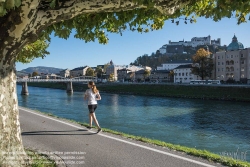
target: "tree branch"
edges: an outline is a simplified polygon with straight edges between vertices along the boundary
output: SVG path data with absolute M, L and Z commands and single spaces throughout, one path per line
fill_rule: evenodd
M 117 12 L 131 10 L 138 8 L 146 8 L 147 6 L 142 4 L 136 3 L 131 0 L 95 0 L 97 1 L 89 0 L 68 0 L 70 1 L 65 1 L 57 6 L 53 9 L 49 8 L 50 7 L 44 8 L 44 6 L 40 6 L 38 14 L 37 14 L 41 23 L 41 24 L 49 26 L 50 25 L 64 20 L 68 20 L 73 18 L 78 15 L 86 13 L 91 13 L 112 12 Z M 188 2 L 184 2 L 181 0 L 156 0 L 156 4 L 154 7 L 161 11 L 163 13 L 168 15 L 173 14 L 175 10 L 181 6 L 180 4 L 185 4 L 190 1 L 188 0 L 186 1 Z

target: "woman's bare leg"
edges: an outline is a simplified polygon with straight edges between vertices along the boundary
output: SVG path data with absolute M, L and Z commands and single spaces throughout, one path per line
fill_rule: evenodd
M 92 121 L 93 123 L 92 116 L 91 114 L 93 113 L 89 113 L 89 126 L 92 127 Z
M 96 118 L 95 113 L 90 113 L 90 114 L 92 117 L 94 121 L 98 128 L 98 129 L 102 128 L 99 126 L 98 120 Z

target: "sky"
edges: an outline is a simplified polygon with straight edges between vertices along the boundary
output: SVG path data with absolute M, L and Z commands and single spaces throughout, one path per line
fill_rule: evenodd
M 237 25 L 237 20 L 234 18 L 229 19 L 225 18 L 218 22 L 215 22 L 210 19 L 198 18 L 196 23 L 190 24 L 191 23 L 185 24 L 182 19 L 178 26 L 170 21 L 166 21 L 163 29 L 159 30 L 151 31 L 148 33 L 140 33 L 127 30 L 123 32 L 122 36 L 119 34 L 108 34 L 109 43 L 105 45 L 97 43 L 98 41 L 86 43 L 83 41 L 75 38 L 73 33 L 67 40 L 52 36 L 52 40 L 48 49 L 51 55 L 47 55 L 44 59 L 40 58 L 34 59 L 31 63 L 27 64 L 17 63 L 15 68 L 19 71 L 30 67 L 45 66 L 65 69 L 67 68 L 72 69 L 83 66 L 87 66 L 94 67 L 108 63 L 111 59 L 115 65 L 128 65 L 136 59 L 136 58 L 145 54 L 151 55 L 151 53 L 156 51 L 171 40 L 173 42 L 182 41 L 180 40 L 190 41 L 194 37 L 206 37 L 210 35 L 212 40 L 213 39 L 221 38 L 221 45 L 226 45 L 230 44 L 235 33 L 239 43 L 240 42 L 243 44 L 245 48 L 250 47 L 250 22 Z

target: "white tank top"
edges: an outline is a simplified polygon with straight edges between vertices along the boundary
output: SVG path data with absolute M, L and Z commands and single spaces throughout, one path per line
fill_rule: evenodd
M 100 92 L 98 92 L 94 94 L 92 90 L 93 89 L 87 89 L 85 93 L 85 94 L 87 97 L 88 101 L 88 105 L 92 105 L 97 104 L 97 101 L 96 96 L 99 95 L 101 97 L 99 93 Z

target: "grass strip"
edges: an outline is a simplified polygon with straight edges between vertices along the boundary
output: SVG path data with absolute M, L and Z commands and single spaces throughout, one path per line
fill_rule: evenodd
M 131 139 L 147 143 L 163 147 L 169 148 L 169 149 L 178 151 L 186 153 L 186 154 L 202 158 L 207 160 L 210 161 L 231 167 L 250 167 L 250 163 L 245 161 L 237 160 L 230 157 L 227 157 L 223 156 L 210 152 L 206 150 L 201 150 L 184 146 L 177 145 L 158 140 L 147 138 L 139 136 L 132 135 L 117 131 L 111 130 L 106 128 L 102 128 L 103 132 L 106 132 L 112 134 L 121 136 L 125 138 Z M 62 118 L 54 115 L 50 113 L 41 112 L 37 110 L 34 111 L 53 117 L 72 122 L 72 123 L 76 123 L 80 125 L 85 127 L 89 126 L 89 124 L 80 122 L 74 120 Z M 97 129 L 97 127 L 94 126 L 92 127 Z
M 56 167 L 56 165 L 55 161 L 51 160 L 48 155 L 47 155 L 40 153 L 37 152 L 30 149 L 25 149 L 25 151 L 30 159 L 31 165 L 29 166 L 34 167 Z

